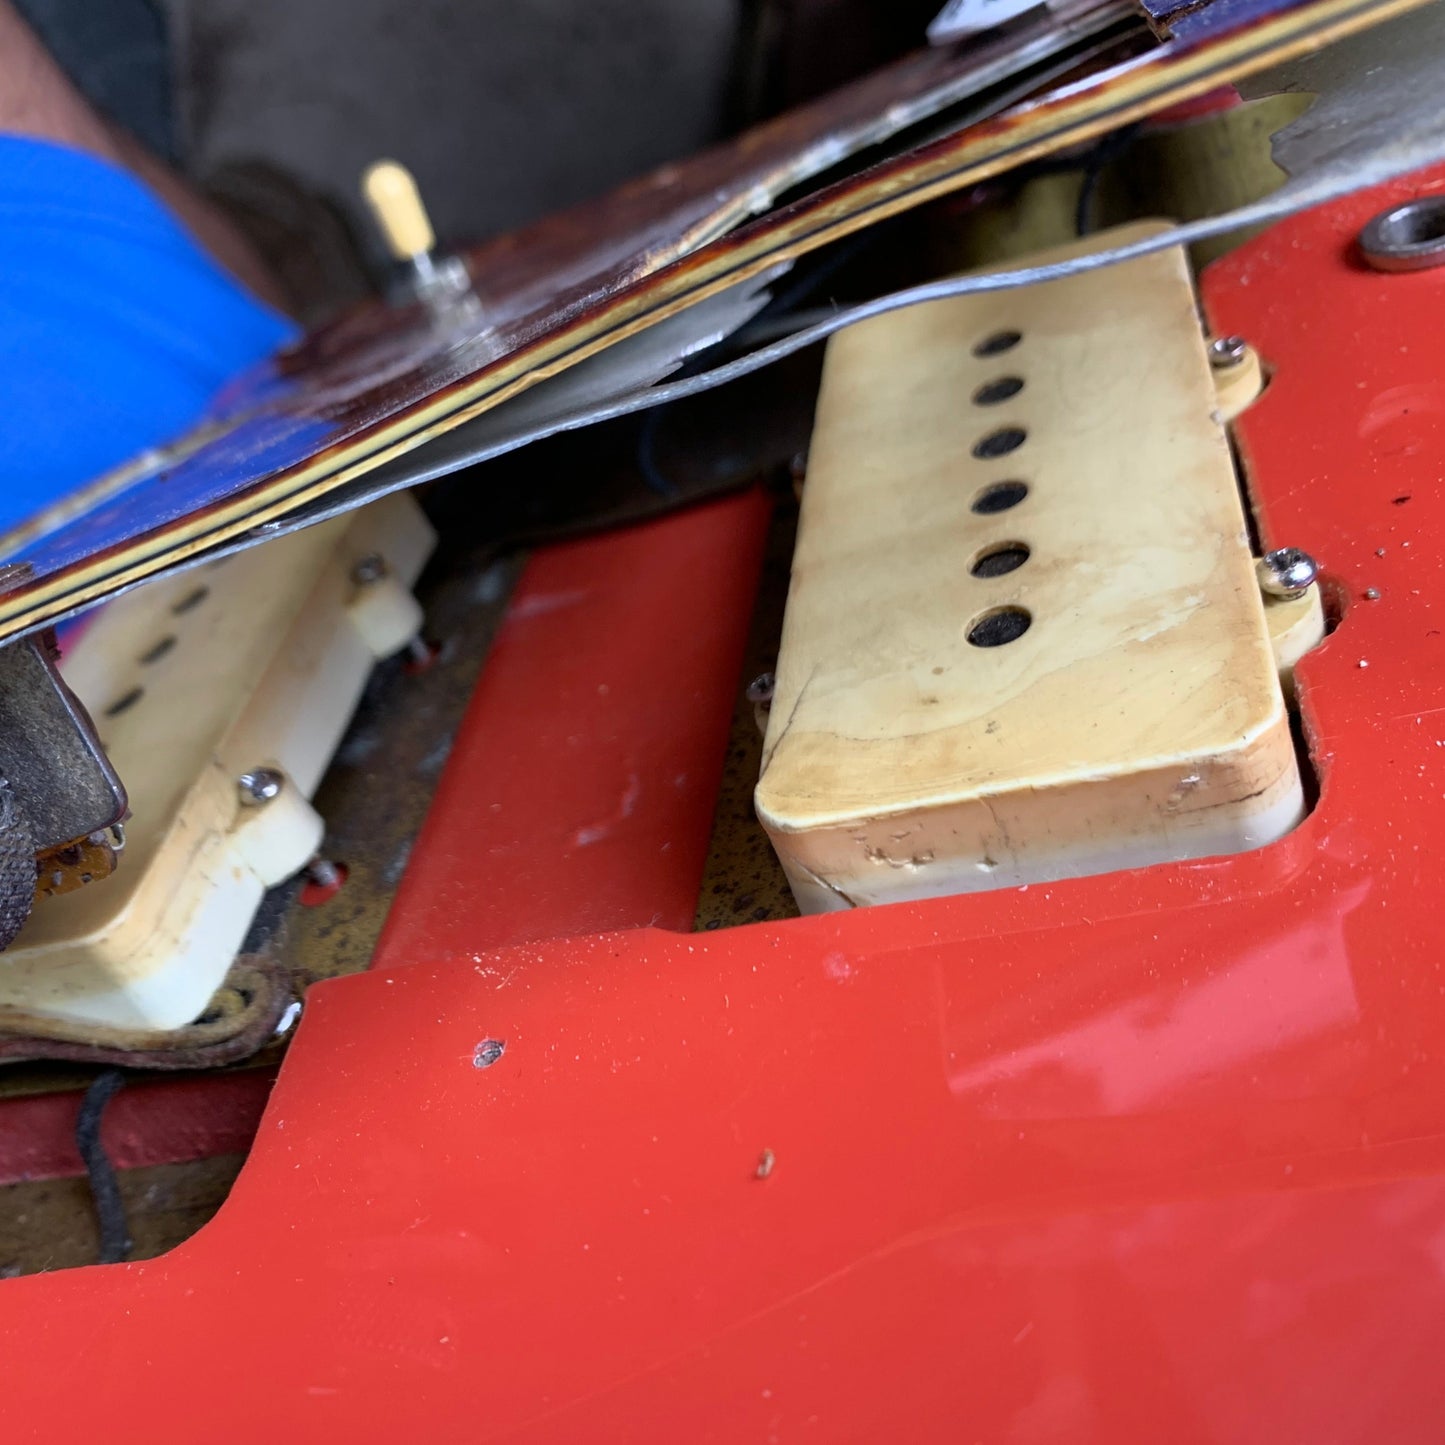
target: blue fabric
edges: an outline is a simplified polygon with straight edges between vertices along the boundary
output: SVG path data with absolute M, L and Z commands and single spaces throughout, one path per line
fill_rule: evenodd
M 0 530 L 22 519 L 61 494 L 193 424 L 221 384 L 295 335 L 293 325 L 251 297 L 203 251 L 154 195 L 130 174 L 94 156 L 35 138 L 0 135 Z

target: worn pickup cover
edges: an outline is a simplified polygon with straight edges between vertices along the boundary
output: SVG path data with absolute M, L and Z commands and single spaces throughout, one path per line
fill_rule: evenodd
M 757 803 L 804 911 L 1027 883 L 1260 846 L 1292 828 L 1304 811 L 1299 772 L 1253 567 L 1242 506 L 1181 250 L 1170 249 L 1118 267 L 1018 291 L 963 297 L 891 314 L 839 334 L 829 345 Z
M 106 748 L 129 786 L 131 808 L 125 853 L 116 874 L 39 904 L 0 964 L 0 1027 L 7 1032 L 143 1047 L 201 1014 L 235 957 L 265 889 L 292 875 L 312 856 L 322 837 L 322 821 L 307 801 L 315 791 L 376 660 L 402 646 L 420 628 L 421 612 L 409 591 L 435 541 L 434 533 L 411 497 L 399 496 L 186 577 L 162 580 L 113 603 L 68 650 L 61 667 L 94 716 Z M 262 767 L 283 779 L 278 797 L 259 806 L 245 806 L 237 780 Z M 358 582 L 353 574 L 363 559 L 382 573 L 374 582 Z

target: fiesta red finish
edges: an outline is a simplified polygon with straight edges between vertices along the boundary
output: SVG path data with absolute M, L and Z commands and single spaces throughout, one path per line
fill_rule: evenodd
M 374 966 L 395 966 L 556 936 L 653 925 L 680 931 L 691 927 L 770 514 L 762 493 L 697 508 L 660 524 L 553 547 L 531 561 L 478 683 L 468 723 L 460 732 L 378 947 Z
M 769 512 L 765 497 L 753 492 L 742 500 L 697 508 L 656 529 L 643 527 L 616 534 L 607 545 L 565 544 L 541 553 L 531 564 L 478 687 L 473 712 L 490 723 L 460 732 L 377 956 L 389 963 L 466 954 L 539 936 L 651 925 L 684 930 L 692 920 Z M 102 1137 L 117 1168 L 177 1162 L 248 1149 L 275 1073 L 263 1070 L 131 1085 L 107 1107 Z M 80 1092 L 0 1098 L 0 1185 L 83 1173 L 74 1139 Z M 301 903 L 322 906 L 341 885 L 305 885 Z M 486 886 L 500 858 L 506 859 L 505 887 Z
M 375 971 L 315 988 L 245 1171 L 216 1221 L 164 1260 L 0 1282 L 0 1417 L 7 1439 L 677 1441 L 1435 1442 L 1445 1412 L 1445 1021 L 1445 667 L 1445 380 L 1445 271 L 1381 277 L 1357 267 L 1350 244 L 1361 222 L 1390 201 L 1445 184 L 1445 172 L 1286 222 L 1212 270 L 1204 291 L 1214 330 L 1248 335 L 1271 366 L 1270 387 L 1238 427 L 1269 544 L 1300 544 L 1324 560 L 1339 627 L 1299 668 L 1300 697 L 1322 796 L 1300 830 L 1265 851 L 1065 883 L 691 935 L 656 927 L 548 938 L 606 913 L 585 882 L 621 890 L 615 924 L 686 918 L 655 817 L 695 851 L 709 799 L 669 783 L 679 757 L 628 748 L 625 737 L 656 738 L 659 707 L 693 719 L 729 646 L 714 640 L 679 654 L 672 618 L 630 613 L 655 568 L 694 627 L 738 639 L 737 622 L 706 605 L 757 562 L 755 498 L 572 546 L 533 565 L 496 660 L 508 685 L 480 690 Z M 589 686 L 665 674 L 672 690 L 627 689 L 598 726 L 592 770 L 557 746 L 564 711 L 587 740 Z M 523 779 L 568 887 L 553 888 L 522 824 Z M 573 574 L 589 597 L 569 628 L 535 612 Z M 587 857 L 577 830 L 613 828 Z

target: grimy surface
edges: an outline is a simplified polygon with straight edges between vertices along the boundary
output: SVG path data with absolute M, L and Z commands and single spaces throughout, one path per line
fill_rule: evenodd
M 1063 149 L 1412 9 L 1422 0 L 1314 0 L 1192 47 L 1171 44 L 1044 95 L 742 226 L 760 187 L 774 195 L 801 175 L 798 158 L 820 138 L 850 123 L 860 131 L 904 93 L 916 97 L 946 83 L 948 59 L 921 57 L 918 72 L 885 71 L 832 98 L 827 123 L 806 109 L 680 167 L 667 168 L 601 201 L 493 243 L 468 255 L 486 325 L 463 311 L 451 320 L 408 309 L 368 308 L 302 342 L 223 395 L 198 429 L 120 483 L 113 478 L 73 498 L 69 515 L 24 547 L 31 573 L 0 597 L 0 640 L 29 631 L 210 548 L 249 533 L 263 539 L 267 523 L 712 294 L 876 222 L 1025 162 Z M 997 61 L 1002 79 L 1020 41 L 1013 35 L 970 52 L 967 73 Z

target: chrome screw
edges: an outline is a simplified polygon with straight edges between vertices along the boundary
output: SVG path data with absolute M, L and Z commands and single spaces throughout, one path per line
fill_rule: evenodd
M 375 584 L 387 575 L 388 568 L 385 559 L 380 553 L 371 552 L 357 560 L 352 569 L 351 579 L 357 586 L 367 586 Z
M 1245 339 L 1237 335 L 1230 335 L 1212 340 L 1209 344 L 1208 355 L 1211 366 L 1220 369 L 1232 367 L 1242 362 L 1248 354 L 1249 347 Z
M 773 697 L 775 689 L 775 676 L 768 671 L 759 675 L 750 682 L 746 690 L 746 699 L 750 702 L 756 704 L 769 704 Z
M 329 888 L 338 887 L 344 882 L 344 876 L 337 864 L 330 860 L 318 857 L 312 859 L 305 868 L 306 879 L 318 888 Z
M 280 771 L 266 766 L 243 773 L 237 780 L 239 796 L 242 806 L 251 807 L 261 806 L 275 799 L 282 791 L 285 779 Z
M 1317 579 L 1318 567 L 1313 558 L 1298 548 L 1287 547 L 1268 552 L 1255 565 L 1260 588 L 1266 595 L 1279 598 L 1293 598 L 1302 595 Z

